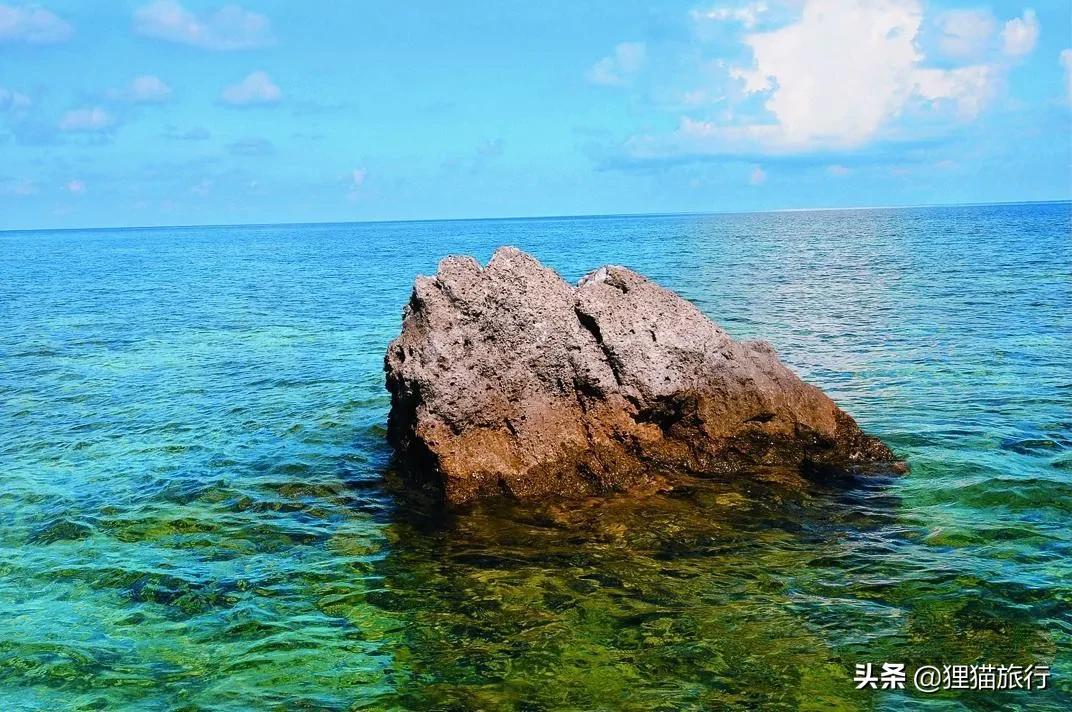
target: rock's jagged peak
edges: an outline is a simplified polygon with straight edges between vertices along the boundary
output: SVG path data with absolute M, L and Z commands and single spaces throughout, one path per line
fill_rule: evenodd
M 602 266 L 572 285 L 534 258 L 514 247 L 498 248 L 485 268 L 468 256 L 443 258 L 434 277 L 418 277 L 404 314 L 402 333 L 389 347 L 384 362 L 393 403 L 387 432 L 402 464 L 416 479 L 433 484 L 452 504 L 503 494 L 523 498 L 584 495 L 636 486 L 666 472 L 746 474 L 758 468 L 843 468 L 893 460 L 893 454 L 880 441 L 863 433 L 853 420 L 820 391 L 795 377 L 765 342 L 735 341 L 694 305 L 626 267 Z

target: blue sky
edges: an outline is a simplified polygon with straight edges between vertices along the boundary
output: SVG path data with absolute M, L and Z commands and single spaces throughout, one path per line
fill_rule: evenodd
M 51 0 L 30 4 L 0 0 L 0 229 L 742 210 L 1063 199 L 1072 196 L 1072 5 L 1065 0 L 960 4 L 895 0 L 762 0 L 747 2 L 409 2 L 405 3 L 244 1 L 239 4 L 167 0 L 97 3 Z

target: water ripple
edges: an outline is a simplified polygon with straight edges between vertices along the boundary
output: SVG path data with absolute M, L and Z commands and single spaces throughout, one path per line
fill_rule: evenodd
M 0 611 L 0 694 L 9 709 L 430 709 L 545 710 L 870 709 L 1067 709 L 1072 691 L 1072 366 L 1066 347 L 1072 340 L 1072 209 L 1066 204 L 743 215 L 96 231 L 0 234 Z M 391 478 L 381 361 L 416 273 L 432 273 L 441 255 L 465 252 L 485 261 L 500 243 L 528 249 L 572 280 L 605 261 L 626 264 L 677 290 L 739 337 L 760 337 L 910 461 L 908 477 L 794 488 L 763 481 L 703 479 L 686 488 L 646 497 L 528 506 L 495 503 L 450 516 L 401 505 L 383 483 Z M 928 700 L 852 689 L 852 664 L 887 660 L 913 663 L 1052 663 L 1054 689 L 987 698 L 965 694 Z

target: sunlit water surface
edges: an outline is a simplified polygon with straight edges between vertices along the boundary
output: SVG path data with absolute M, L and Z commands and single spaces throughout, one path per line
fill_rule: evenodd
M 1061 709 L 1072 699 L 1072 309 L 1070 204 L 767 214 L 0 233 L 0 698 L 3 710 L 341 710 Z M 416 273 L 432 274 L 441 255 L 466 252 L 484 261 L 501 244 L 518 245 L 573 279 L 606 262 L 625 264 L 684 294 L 734 335 L 771 340 L 786 362 L 826 392 L 911 462 L 909 476 L 797 491 L 740 481 L 703 480 L 670 494 L 563 505 L 493 506 L 442 519 L 403 506 L 382 484 L 390 465 L 381 359 Z M 855 662 L 1046 664 L 1054 666 L 1049 691 L 1004 694 L 855 691 L 850 676 Z

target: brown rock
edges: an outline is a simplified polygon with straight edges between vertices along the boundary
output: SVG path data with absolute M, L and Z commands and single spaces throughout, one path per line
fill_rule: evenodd
M 820 390 L 803 382 L 779 361 L 769 343 L 736 341 L 687 301 L 624 267 L 607 266 L 585 276 L 575 288 L 526 253 L 505 246 L 497 251 L 485 269 L 471 257 L 444 258 L 435 277 L 418 277 L 404 315 L 402 333 L 389 347 L 384 361 L 392 403 L 387 434 L 405 471 L 418 481 L 430 484 L 451 504 L 500 495 L 527 498 L 586 495 L 641 486 L 663 473 L 746 473 L 767 467 L 807 471 L 850 468 L 896 459 L 883 442 L 866 434 Z

